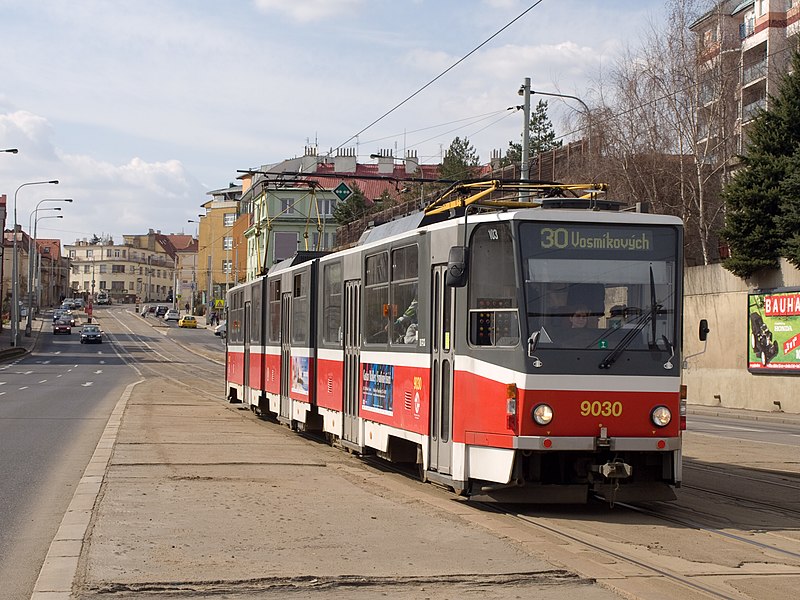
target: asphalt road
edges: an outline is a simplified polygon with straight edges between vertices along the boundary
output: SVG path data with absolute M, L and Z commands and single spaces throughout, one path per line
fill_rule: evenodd
M 137 378 L 136 372 L 120 360 L 109 343 L 80 345 L 78 328 L 70 335 L 54 336 L 46 326 L 34 352 L 15 362 L 0 365 L 0 598 L 29 598 L 49 546 L 116 402 L 125 386 Z

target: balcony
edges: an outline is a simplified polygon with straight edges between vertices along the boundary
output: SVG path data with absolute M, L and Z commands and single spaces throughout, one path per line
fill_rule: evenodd
M 742 75 L 742 87 L 746 86 L 754 82 L 754 81 L 762 79 L 766 77 L 768 68 L 766 58 L 757 63 L 744 67 Z
M 754 119 L 759 109 L 766 109 L 766 98 L 760 98 L 755 101 L 745 105 L 743 105 L 742 112 L 742 124 Z

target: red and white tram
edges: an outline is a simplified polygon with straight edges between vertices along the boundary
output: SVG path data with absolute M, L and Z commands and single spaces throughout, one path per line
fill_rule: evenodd
M 361 453 L 374 452 L 393 461 L 416 462 L 425 478 L 449 486 L 460 493 L 506 501 L 585 502 L 591 494 L 623 501 L 672 499 L 681 481 L 681 433 L 686 424 L 681 379 L 682 285 L 682 223 L 675 217 L 618 211 L 615 203 L 589 198 L 552 198 L 524 203 L 496 200 L 505 193 L 564 195 L 564 186 L 518 185 L 495 181 L 458 185 L 425 211 L 368 230 L 355 247 L 331 253 L 304 252 L 273 267 L 266 276 L 231 289 L 228 295 L 227 391 L 229 399 L 297 428 L 321 431 L 336 443 Z

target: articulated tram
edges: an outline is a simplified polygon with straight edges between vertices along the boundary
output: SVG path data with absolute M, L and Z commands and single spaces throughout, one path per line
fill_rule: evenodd
M 355 247 L 329 253 L 303 252 L 272 267 L 266 275 L 228 291 L 227 398 L 298 429 L 324 433 L 331 442 L 359 453 L 375 453 L 391 461 L 417 463 L 421 476 L 465 495 L 501 501 L 548 502 L 586 502 L 592 495 L 620 501 L 672 499 L 681 481 L 681 435 L 685 425 L 685 391 L 681 384 L 682 284 L 682 222 L 676 217 L 622 211 L 616 203 L 599 199 L 599 191 L 573 186 L 486 181 L 457 185 L 422 212 L 367 230 Z

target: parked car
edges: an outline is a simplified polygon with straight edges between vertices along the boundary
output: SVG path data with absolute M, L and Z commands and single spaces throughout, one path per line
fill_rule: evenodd
M 179 327 L 184 328 L 197 328 L 197 321 L 195 317 L 190 315 L 182 316 L 178 322 Z
M 180 320 L 180 312 L 176 309 L 168 309 L 163 316 L 163 320 L 166 322 L 173 320 L 177 322 Z
M 226 326 L 227 321 L 223 319 L 214 329 L 214 335 L 222 337 L 226 337 L 227 331 L 227 324 Z
M 64 319 L 61 319 L 53 323 L 53 335 L 64 334 L 71 334 L 71 325 L 69 321 Z
M 84 324 L 81 330 L 80 339 L 80 343 L 102 343 L 102 332 L 99 326 L 95 324 Z
M 155 310 L 155 315 L 158 317 L 162 317 L 166 314 L 169 309 L 169 307 L 165 305 L 158 305 Z

